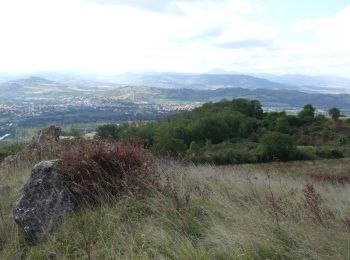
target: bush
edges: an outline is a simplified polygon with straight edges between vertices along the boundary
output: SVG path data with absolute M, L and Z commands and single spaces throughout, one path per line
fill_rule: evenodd
M 72 182 L 76 191 L 85 199 L 90 202 L 98 202 L 105 199 L 112 198 L 123 193 L 131 193 L 136 195 L 149 188 L 157 185 L 159 180 L 155 170 L 152 158 L 140 146 L 140 140 L 134 140 L 127 144 L 123 142 L 111 142 L 109 143 L 98 140 L 83 140 L 65 150 L 60 157 L 59 166 L 60 172 Z
M 24 144 L 23 143 L 15 142 L 0 147 L 0 160 L 1 160 L 8 156 L 17 154 L 20 151 L 24 148 Z
M 97 129 L 97 136 L 98 136 L 103 139 L 112 138 L 115 140 L 118 140 L 120 135 L 120 128 L 118 125 L 114 124 L 107 124 L 105 125 L 99 126 Z
M 332 159 L 343 158 L 344 156 L 342 152 L 338 150 L 334 149 L 317 148 L 315 154 L 321 158 L 330 159 Z
M 257 144 L 248 142 L 235 143 L 223 142 L 225 143 L 214 145 L 207 145 L 203 148 L 204 152 L 203 154 L 199 153 L 191 158 L 191 161 L 196 164 L 205 163 L 213 164 L 218 165 L 237 164 L 244 163 L 254 163 L 258 162 L 258 157 L 260 156 L 260 152 L 257 148 Z
M 317 157 L 313 148 L 307 147 L 301 147 L 303 148 L 299 148 L 295 149 L 294 153 L 291 154 L 291 158 L 294 160 L 313 160 L 317 159 Z
M 295 158 L 291 158 L 291 153 L 292 155 L 295 151 L 295 147 L 292 140 L 291 136 L 277 132 L 267 132 L 262 136 L 260 140 L 262 149 L 263 151 L 263 160 L 266 161 L 272 161 L 277 160 L 286 161 L 294 159 Z

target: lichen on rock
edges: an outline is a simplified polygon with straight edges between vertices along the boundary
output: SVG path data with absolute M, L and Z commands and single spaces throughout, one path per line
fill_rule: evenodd
M 30 177 L 23 189 L 23 194 L 15 203 L 13 207 L 13 214 L 15 222 L 22 228 L 30 240 L 36 242 L 46 239 L 47 235 L 57 230 L 60 223 L 65 216 L 78 210 L 81 206 L 81 201 L 78 195 L 74 192 L 70 183 L 65 177 L 60 174 L 57 168 L 57 161 L 44 161 L 34 166 Z

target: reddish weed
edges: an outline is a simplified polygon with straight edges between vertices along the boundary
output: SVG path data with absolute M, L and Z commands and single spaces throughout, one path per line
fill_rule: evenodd
M 121 193 L 127 193 L 138 194 L 149 187 L 157 184 L 159 179 L 154 168 L 153 161 L 149 155 L 138 144 L 137 140 L 131 141 L 131 143 L 117 142 L 105 142 L 98 140 L 82 140 L 74 145 L 68 147 L 62 153 L 59 164 L 60 170 L 63 175 L 67 176 L 74 185 L 77 192 L 90 201 L 97 201 L 102 198 L 113 197 Z
M 319 182 L 323 182 L 335 184 L 342 184 L 344 185 L 350 182 L 350 180 L 349 176 L 341 175 L 340 176 L 334 175 L 315 174 L 314 174 L 313 175 L 312 173 L 311 178 Z
M 323 225 L 324 225 L 324 222 L 322 218 L 322 212 L 321 214 L 320 204 L 322 200 L 320 194 L 316 192 L 316 191 L 313 184 L 308 184 L 310 183 L 306 184 L 303 190 L 304 195 L 306 203 L 306 205 L 313 217 L 317 222 Z

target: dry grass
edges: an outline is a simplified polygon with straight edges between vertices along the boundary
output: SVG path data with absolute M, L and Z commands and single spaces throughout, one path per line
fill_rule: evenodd
M 4 177 L 0 175 L 1 187 L 8 186 L 8 199 L 1 195 L 2 215 L 5 221 L 0 220 L 0 259 L 16 259 L 22 257 L 30 259 L 148 259 L 152 258 L 161 259 L 349 259 L 350 189 L 348 184 L 321 182 L 309 177 L 314 172 L 325 174 L 349 174 L 350 160 L 332 160 L 313 162 L 280 164 L 246 165 L 226 167 L 202 166 L 181 166 L 177 164 L 158 163 L 158 171 L 162 177 L 162 188 L 149 193 L 141 199 L 126 195 L 111 203 L 106 204 L 69 217 L 63 224 L 58 233 L 50 237 L 48 241 L 34 246 L 29 246 L 23 239 L 10 217 L 10 206 L 26 176 L 21 172 Z

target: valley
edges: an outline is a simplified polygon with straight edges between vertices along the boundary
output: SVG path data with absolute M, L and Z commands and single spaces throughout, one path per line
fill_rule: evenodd
M 32 76 L 8 80 L 0 83 L 0 135 L 11 134 L 7 139 L 18 140 L 28 139 L 33 129 L 38 129 L 50 124 L 55 124 L 67 129 L 73 126 L 79 126 L 85 132 L 93 131 L 98 125 L 105 123 L 121 123 L 131 121 L 157 120 L 180 111 L 190 110 L 201 105 L 206 102 L 215 102 L 225 99 L 231 100 L 236 98 L 255 99 L 260 101 L 265 111 L 286 111 L 290 114 L 295 114 L 306 104 L 312 104 L 316 107 L 319 114 L 325 114 L 328 109 L 335 106 L 341 109 L 344 115 L 350 114 L 350 94 L 329 94 L 315 92 L 302 92 L 299 86 L 275 82 L 261 78 L 245 75 L 188 74 L 165 73 L 141 74 L 134 74 L 130 73 L 120 76 L 96 78 L 84 78 L 46 74 L 48 79 L 37 76 Z

